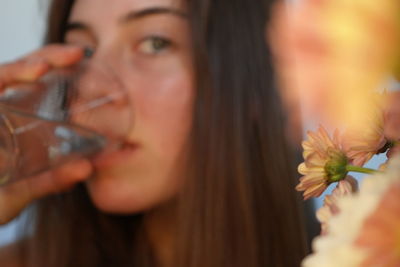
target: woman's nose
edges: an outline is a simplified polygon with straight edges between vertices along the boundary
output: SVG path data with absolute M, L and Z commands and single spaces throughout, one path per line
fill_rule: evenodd
M 123 86 L 120 78 L 111 65 L 94 57 L 87 57 L 82 64 L 76 78 L 76 87 L 77 99 L 87 102 L 93 100 L 93 105 L 111 104 L 116 105 L 123 105 L 127 104 L 128 97 L 127 96 L 127 92 Z M 86 53 L 92 53 L 91 51 Z
M 78 72 L 72 94 L 71 93 L 70 112 L 70 119 L 75 123 L 98 131 L 102 133 L 109 133 L 114 136 L 124 136 L 130 126 L 132 119 L 132 110 L 130 98 L 126 89 L 122 84 L 121 79 L 111 66 L 106 62 L 100 60 L 100 57 L 94 56 L 85 59 L 81 64 L 81 68 Z

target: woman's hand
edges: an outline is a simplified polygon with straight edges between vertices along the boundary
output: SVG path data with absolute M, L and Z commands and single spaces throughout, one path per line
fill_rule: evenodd
M 37 199 L 50 194 L 67 190 L 77 183 L 86 179 L 92 173 L 92 166 L 88 160 L 84 159 L 66 164 L 58 168 L 33 177 L 22 179 L 0 187 L 0 225 L 7 223 L 17 216 L 28 204 Z M 36 80 L 53 68 L 67 66 L 77 62 L 82 58 L 83 54 L 82 48 L 62 45 L 50 45 L 41 49 L 18 61 L 0 66 L 0 93 L 6 88 L 14 84 L 28 82 L 32 82 Z

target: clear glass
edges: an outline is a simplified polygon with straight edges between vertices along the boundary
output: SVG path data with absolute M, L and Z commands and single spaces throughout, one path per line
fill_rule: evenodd
M 50 72 L 37 82 L 29 84 L 23 84 L 6 89 L 0 96 L 0 185 L 38 174 L 71 160 L 83 157 L 90 157 L 106 148 L 118 149 L 132 127 L 133 115 L 129 94 L 111 68 L 104 64 L 90 60 L 85 60 L 73 66 L 54 70 Z

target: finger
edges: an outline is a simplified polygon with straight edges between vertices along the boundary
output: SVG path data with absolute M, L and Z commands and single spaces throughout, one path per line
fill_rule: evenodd
M 5 64 L 0 66 L 0 90 L 12 84 L 17 83 L 31 82 L 36 80 L 49 70 L 52 67 L 62 67 L 74 64 L 80 60 L 83 56 L 83 50 L 81 47 L 60 45 L 49 45 L 16 62 Z
M 33 201 L 44 196 L 67 190 L 73 185 L 86 179 L 92 173 L 92 167 L 89 161 L 85 160 L 82 160 L 70 163 L 65 165 L 54 171 L 50 171 L 42 174 L 12 183 L 6 186 L 0 187 L 0 225 L 9 222 L 14 218 L 28 205 Z
M 48 63 L 43 60 L 39 59 L 33 59 L 28 60 L 21 60 L 16 62 L 5 64 L 0 66 L 0 90 L 5 88 L 10 85 L 16 83 L 22 83 L 31 82 L 36 80 L 45 73 L 49 70 L 50 66 Z
M 81 160 L 65 164 L 57 169 L 51 171 L 50 175 L 43 175 L 37 179 L 29 179 L 29 183 L 31 197 L 35 199 L 40 198 L 49 194 L 62 192 L 68 189 L 73 185 L 84 180 L 89 177 L 93 170 L 91 163 L 87 160 L 83 159 Z
M 71 65 L 79 61 L 83 56 L 84 52 L 82 47 L 78 46 L 67 45 L 61 44 L 51 44 L 40 49 L 26 57 L 27 60 L 43 59 L 49 64 L 54 67 L 62 67 Z

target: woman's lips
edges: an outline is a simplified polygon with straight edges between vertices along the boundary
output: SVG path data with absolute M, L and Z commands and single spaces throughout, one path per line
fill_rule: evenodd
M 124 161 L 128 158 L 130 157 L 138 150 L 139 146 L 138 144 L 134 143 L 125 142 L 120 145 L 119 148 L 112 148 L 106 149 L 102 152 L 93 158 L 92 161 L 93 165 L 97 168 L 106 168 L 111 167 L 119 163 Z

